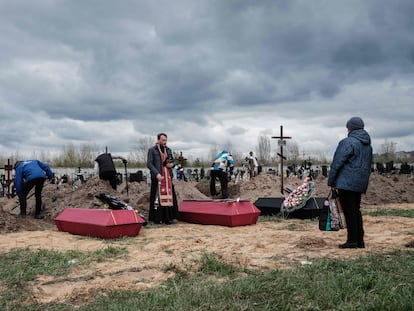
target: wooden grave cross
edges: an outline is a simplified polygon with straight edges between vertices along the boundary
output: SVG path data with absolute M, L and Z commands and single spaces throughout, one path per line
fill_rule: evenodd
M 293 137 L 283 136 L 283 125 L 281 125 L 280 128 L 280 136 L 274 136 L 270 137 L 273 139 L 278 139 L 278 144 L 280 147 L 280 153 L 277 153 L 281 160 L 281 175 L 280 173 L 281 179 L 281 193 L 284 194 L 284 190 L 283 177 L 284 173 L 283 168 L 283 162 L 284 158 L 286 161 L 286 157 L 283 154 L 283 146 L 286 145 L 286 139 L 290 139 Z

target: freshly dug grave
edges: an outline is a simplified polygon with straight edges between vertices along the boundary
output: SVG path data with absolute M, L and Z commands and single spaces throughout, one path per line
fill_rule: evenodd
M 362 196 L 362 204 L 367 205 L 376 205 L 392 203 L 414 203 L 414 179 L 406 175 L 392 175 L 388 177 L 373 173 L 371 175 L 368 190 L 366 194 Z M 262 174 L 251 180 L 245 180 L 238 184 L 229 183 L 229 196 L 235 198 L 240 197 L 243 199 L 247 199 L 253 202 L 261 197 L 281 197 L 280 187 L 281 183 L 280 177 L 267 174 Z M 330 188 L 327 184 L 327 178 L 320 176 L 314 181 L 316 190 L 314 196 L 319 197 L 324 197 L 329 194 Z M 297 188 L 302 182 L 296 177 L 284 178 L 284 186 L 293 189 Z M 206 180 L 196 185 L 201 192 L 209 196 L 209 184 Z
M 43 213 L 45 217 L 43 220 L 36 220 L 32 217 L 34 213 L 35 204 L 35 200 L 34 196 L 28 199 L 28 207 L 27 211 L 29 216 L 25 218 L 17 217 L 20 212 L 19 203 L 17 198 L 12 199 L 0 198 L 0 232 L 13 232 L 25 230 L 35 230 L 53 227 L 53 219 L 66 208 L 88 208 L 90 209 L 103 208 L 103 203 L 94 196 L 104 193 L 112 195 L 125 202 L 137 209 L 146 216 L 148 216 L 150 190 L 148 185 L 142 182 L 140 183 L 136 182 L 128 183 L 128 195 L 125 182 L 117 187 L 114 191 L 108 183 L 97 178 L 93 178 L 75 190 L 69 184 L 58 185 L 46 183 L 42 193 L 43 209 Z M 209 199 L 195 188 L 194 184 L 190 183 L 175 181 L 175 189 L 177 196 L 179 202 L 186 199 Z
M 97 178 L 93 178 L 75 190 L 68 184 L 60 185 L 46 184 L 43 191 L 43 199 L 45 219 L 43 221 L 35 220 L 31 217 L 21 219 L 15 216 L 19 213 L 18 198 L 10 199 L 0 198 L 0 232 L 12 232 L 24 230 L 35 230 L 49 228 L 53 223 L 53 219 L 66 208 L 70 207 L 77 208 L 103 208 L 103 203 L 94 197 L 100 193 L 107 193 L 127 202 L 146 216 L 148 212 L 150 191 L 149 186 L 143 182 L 136 182 L 128 183 L 128 195 L 125 183 L 120 184 L 115 192 L 108 183 Z M 402 175 L 394 175 L 387 177 L 375 173 L 371 175 L 368 191 L 362 198 L 362 205 L 377 205 L 395 203 L 414 203 L 414 180 L 408 176 Z M 280 177 L 267 174 L 262 174 L 251 180 L 246 180 L 236 184 L 229 182 L 229 197 L 246 199 L 254 202 L 261 197 L 280 197 Z M 198 183 L 190 182 L 174 181 L 178 202 L 194 199 L 210 199 L 209 180 L 204 180 Z M 315 181 L 315 196 L 327 196 L 329 189 L 326 178 L 320 176 Z M 284 183 L 285 187 L 296 188 L 302 183 L 298 178 L 285 178 Z M 28 212 L 33 215 L 36 198 L 32 197 L 28 201 Z

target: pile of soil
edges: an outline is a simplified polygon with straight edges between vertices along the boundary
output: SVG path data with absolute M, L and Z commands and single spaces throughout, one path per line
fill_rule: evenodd
M 103 203 L 95 197 L 101 193 L 109 194 L 127 203 L 138 210 L 146 216 L 148 215 L 150 192 L 149 186 L 145 183 L 132 182 L 128 183 L 128 195 L 125 182 L 117 187 L 117 190 L 113 190 L 107 182 L 94 177 L 78 188 L 74 190 L 71 185 L 65 184 L 60 185 L 52 184 L 45 184 L 42 195 L 44 220 L 36 220 L 32 217 L 34 214 L 35 200 L 34 196 L 28 198 L 27 205 L 27 212 L 29 216 L 25 218 L 17 217 L 20 212 L 19 203 L 17 198 L 12 199 L 0 198 L 0 232 L 12 232 L 26 230 L 36 230 L 48 228 L 54 225 L 53 220 L 58 215 L 66 208 L 83 208 L 94 209 L 103 208 Z M 209 199 L 205 195 L 198 191 L 194 184 L 190 183 L 174 181 L 178 201 L 194 199 Z
M 392 203 L 414 203 L 414 179 L 409 176 L 405 175 L 399 175 L 383 176 L 379 174 L 371 174 L 368 190 L 365 196 L 363 196 L 363 203 L 369 205 L 376 205 Z
M 405 175 L 384 176 L 374 173 L 371 175 L 368 190 L 366 194 L 362 196 L 362 204 L 367 205 L 376 205 L 394 203 L 414 203 L 414 179 Z M 229 183 L 229 196 L 233 198 L 240 197 L 254 202 L 261 197 L 281 197 L 281 182 L 280 177 L 267 174 L 262 174 L 251 180 L 244 181 L 239 184 Z M 327 184 L 327 178 L 320 176 L 314 181 L 315 187 L 315 197 L 325 197 L 329 194 L 330 188 Z M 295 189 L 303 182 L 296 177 L 284 179 L 284 187 Z M 205 182 L 197 184 L 197 188 L 206 195 L 209 196 L 209 184 Z
M 195 184 L 196 189 L 200 192 L 207 197 L 211 198 L 210 191 L 210 182 L 209 180 L 205 180 Z M 229 198 L 238 198 L 242 192 L 241 189 L 241 185 L 230 182 L 228 185 L 228 192 Z M 220 191 L 220 186 L 218 182 L 216 186 L 216 191 Z M 245 199 L 245 196 L 243 196 L 243 199 Z M 217 200 L 219 197 L 218 195 Z
M 177 197 L 177 202 L 181 202 L 184 200 L 207 200 L 211 198 L 201 192 L 197 189 L 197 183 L 193 182 L 174 181 L 174 186 Z
M 53 184 L 46 184 L 43 189 L 42 196 L 44 215 L 46 220 L 52 220 L 61 212 L 66 208 L 103 208 L 103 203 L 95 197 L 101 193 L 106 193 L 114 196 L 121 200 L 128 202 L 133 206 L 139 208 L 148 208 L 145 203 L 149 201 L 149 190 L 147 185 L 143 183 L 128 183 L 129 195 L 127 195 L 126 187 L 126 183 L 119 185 L 117 190 L 113 190 L 107 182 L 98 178 L 94 178 L 89 180 L 78 188 L 74 189 L 70 185 L 66 184 L 59 185 Z M 14 214 L 19 214 L 19 207 L 11 210 L 14 206 L 18 205 L 18 198 L 10 200 L 0 200 L 0 205 L 4 211 L 8 211 Z M 27 212 L 30 216 L 34 214 L 35 198 L 33 195 L 27 202 L 28 209 Z
M 45 217 L 43 221 L 34 220 L 31 216 L 24 219 L 16 217 L 19 212 L 18 202 L 17 198 L 11 199 L 0 198 L 0 232 L 9 232 L 25 230 L 35 230 L 45 228 L 53 224 L 53 219 L 66 208 L 103 208 L 103 203 L 95 197 L 101 193 L 107 193 L 127 202 L 146 216 L 148 216 L 150 190 L 148 184 L 135 182 L 128 183 L 129 190 L 127 195 L 126 182 L 119 185 L 117 190 L 113 190 L 108 183 L 97 178 L 93 178 L 75 190 L 68 184 L 60 185 L 46 184 L 43 191 L 43 208 Z M 376 205 L 394 203 L 414 203 L 414 180 L 408 176 L 398 175 L 387 177 L 372 173 L 367 194 L 362 196 L 362 205 Z M 246 199 L 254 202 L 261 197 L 280 197 L 280 177 L 267 174 L 262 174 L 251 180 L 242 181 L 237 184 L 229 182 L 229 197 Z M 190 182 L 174 181 L 175 189 L 179 203 L 184 200 L 202 200 L 210 198 L 209 181 L 204 180 L 200 182 Z M 330 189 L 327 185 L 327 179 L 320 175 L 315 181 L 315 196 L 324 197 L 328 195 Z M 297 188 L 302 182 L 296 178 L 285 178 L 284 186 L 293 189 Z M 33 195 L 28 201 L 28 212 L 30 216 L 34 214 L 35 199 Z
M 50 229 L 55 226 L 50 222 L 46 221 L 37 220 L 32 217 L 21 218 L 14 214 L 10 213 L 11 209 L 13 213 L 19 213 L 19 207 L 12 209 L 19 203 L 14 200 L 0 199 L 0 233 L 12 232 L 29 231 L 33 231 Z
M 306 237 L 301 237 L 295 245 L 297 247 L 303 249 L 310 249 L 321 248 L 326 247 L 327 244 L 324 238 L 318 237 L 312 237 L 304 236 Z

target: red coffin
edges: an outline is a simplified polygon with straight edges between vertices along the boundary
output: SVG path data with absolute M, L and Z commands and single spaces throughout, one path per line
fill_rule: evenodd
M 68 232 L 73 234 L 98 237 L 106 239 L 117 238 L 125 236 L 133 237 L 138 235 L 143 224 L 144 220 L 131 210 L 119 210 L 97 209 L 67 208 L 55 218 L 55 223 L 59 231 Z
M 261 212 L 252 204 L 248 200 L 236 201 L 207 201 L 183 200 L 179 206 L 179 210 L 180 220 L 187 222 L 210 225 L 220 225 L 232 227 L 255 224 Z

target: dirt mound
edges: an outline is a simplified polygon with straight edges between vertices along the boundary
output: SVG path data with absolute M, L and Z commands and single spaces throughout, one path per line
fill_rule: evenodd
M 177 197 L 178 202 L 180 202 L 184 200 L 200 200 L 209 199 L 209 197 L 207 196 L 199 190 L 196 183 L 192 182 L 174 181 L 174 186 Z
M 28 199 L 27 206 L 28 217 L 23 219 L 16 216 L 20 213 L 19 202 L 17 198 L 11 199 L 0 199 L 0 232 L 10 232 L 24 230 L 31 230 L 47 227 L 53 223 L 53 219 L 66 208 L 103 208 L 103 203 L 95 197 L 101 193 L 107 193 L 127 202 L 132 206 L 138 209 L 145 214 L 148 212 L 149 192 L 149 187 L 144 183 L 128 183 L 128 195 L 126 189 L 126 182 L 119 185 L 117 190 L 113 190 L 108 183 L 97 178 L 92 178 L 78 188 L 74 189 L 68 184 L 59 185 L 53 184 L 46 184 L 42 192 L 43 212 L 45 218 L 42 220 L 33 220 L 35 204 L 35 197 L 33 196 Z
M 260 197 L 281 197 L 280 188 L 280 177 L 272 175 L 266 174 L 260 174 L 254 178 L 250 181 L 243 181 L 240 187 L 242 199 L 247 199 L 253 202 Z M 299 184 L 301 180 L 294 180 Z M 287 185 L 287 180 L 285 180 L 284 184 Z M 296 188 L 295 184 L 293 187 Z
M 25 230 L 33 230 L 45 228 L 53 224 L 53 219 L 66 208 L 103 208 L 102 202 L 94 197 L 100 193 L 107 193 L 127 202 L 148 217 L 150 189 L 147 183 L 128 182 L 129 195 L 126 190 L 126 183 L 120 184 L 115 192 L 108 183 L 97 178 L 93 178 L 75 190 L 68 184 L 60 185 L 46 184 L 43 191 L 43 208 L 45 217 L 43 221 L 35 220 L 31 217 L 21 219 L 9 214 L 19 215 L 18 199 L 0 199 L 0 232 L 9 232 Z M 410 203 L 414 203 L 414 180 L 408 176 L 400 175 L 394 175 L 387 177 L 375 173 L 371 175 L 368 191 L 362 198 L 362 205 L 372 205 Z M 242 181 L 237 184 L 229 182 L 229 195 L 232 199 L 238 197 L 254 202 L 261 197 L 280 197 L 280 177 L 267 174 L 262 174 L 251 180 Z M 174 181 L 178 201 L 196 199 L 210 199 L 209 180 L 204 180 L 198 183 Z M 325 197 L 329 192 L 326 178 L 320 176 L 314 181 L 316 190 L 315 196 Z M 285 178 L 283 186 L 296 189 L 302 182 L 296 178 Z M 33 195 L 28 201 L 28 215 L 34 215 L 35 199 Z
M 18 204 L 17 200 L 1 198 L 0 201 L 0 233 L 7 232 L 30 231 L 49 229 L 54 226 L 49 222 L 36 220 L 32 217 L 21 218 L 16 215 L 10 213 L 11 210 L 17 214 L 19 213 L 19 207 L 15 208 Z
M 202 181 L 198 183 L 195 186 L 201 193 L 210 198 L 211 198 L 209 184 L 210 183 L 206 181 Z
M 394 203 L 414 203 L 414 179 L 408 176 L 402 175 L 396 175 L 388 177 L 373 173 L 371 175 L 368 190 L 366 194 L 362 196 L 362 204 L 369 205 L 374 205 Z M 251 180 L 243 181 L 236 185 L 233 183 L 229 183 L 229 195 L 234 198 L 239 197 L 250 200 L 252 202 L 256 201 L 259 197 L 282 197 L 280 190 L 281 186 L 280 177 L 267 174 L 262 174 Z M 327 178 L 320 176 L 314 180 L 315 188 L 315 192 L 314 196 L 319 197 L 324 197 L 329 194 L 330 188 L 327 184 Z M 302 182 L 297 178 L 284 178 L 284 186 L 295 190 Z M 205 182 L 197 184 L 197 188 L 203 193 L 209 196 L 209 184 Z
M 210 190 L 210 185 L 208 180 L 197 183 L 195 186 L 199 191 L 207 197 L 211 199 Z M 240 185 L 240 184 L 229 183 L 228 186 L 228 194 L 230 198 L 235 198 L 240 197 L 241 192 Z M 220 187 L 217 183 L 216 190 L 219 191 Z
M 43 213 L 45 217 L 43 220 L 36 220 L 32 217 L 34 214 L 35 200 L 34 196 L 29 198 L 27 204 L 27 212 L 29 216 L 23 219 L 17 216 L 20 213 L 19 202 L 17 198 L 11 199 L 0 199 L 0 232 L 13 232 L 25 230 L 36 230 L 48 228 L 54 225 L 53 219 L 58 215 L 66 208 L 86 208 L 90 209 L 103 208 L 103 203 L 94 196 L 104 193 L 112 195 L 136 208 L 146 216 L 148 216 L 150 189 L 146 183 L 138 183 L 136 182 L 128 183 L 128 195 L 125 182 L 117 187 L 117 190 L 113 190 L 107 182 L 94 177 L 78 188 L 74 189 L 68 184 L 59 185 L 53 184 L 45 184 L 42 194 L 43 208 Z M 209 199 L 196 188 L 194 183 L 190 183 L 174 181 L 178 201 L 196 199 Z
M 365 204 L 376 205 L 392 203 L 414 203 L 414 179 L 406 175 L 398 175 L 384 176 L 377 174 L 371 174 L 368 190 L 365 196 L 363 196 L 363 203 Z
M 301 237 L 295 245 L 297 247 L 303 249 L 323 248 L 324 247 L 328 244 L 326 242 L 323 238 L 319 237 Z
M 87 181 L 87 182 L 76 189 L 72 189 L 69 185 L 59 186 L 51 184 L 46 186 L 43 192 L 43 199 L 45 206 L 44 212 L 47 220 L 53 219 L 66 208 L 102 208 L 103 206 L 102 202 L 98 199 L 95 196 L 101 193 L 106 193 L 114 196 L 123 201 L 128 202 L 131 206 L 141 209 L 149 209 L 143 203 L 146 201 L 142 199 L 149 190 L 147 185 L 143 183 L 128 183 L 128 195 L 126 189 L 126 183 L 123 183 L 117 187 L 117 190 L 113 190 L 107 182 L 99 179 L 100 178 L 94 178 Z M 30 206 L 35 204 L 33 197 Z

